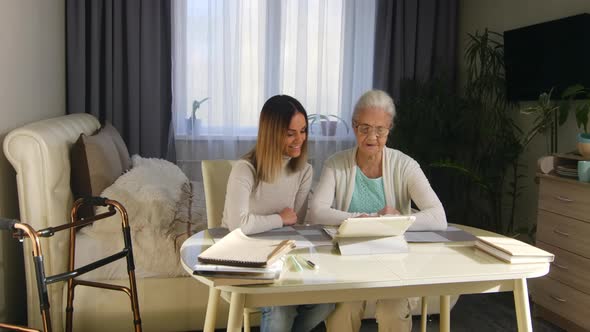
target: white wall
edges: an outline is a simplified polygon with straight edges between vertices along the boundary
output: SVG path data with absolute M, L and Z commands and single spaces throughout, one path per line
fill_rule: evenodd
M 481 32 L 486 28 L 500 33 L 512 29 L 587 12 L 590 13 L 590 1 L 586 0 L 462 0 L 460 6 L 459 38 L 461 72 L 464 73 L 463 51 L 465 47 L 467 33 L 473 33 L 477 30 Z M 523 156 L 521 160 L 527 166 L 526 177 L 522 183 L 527 186 L 519 202 L 517 214 L 516 226 L 532 225 L 536 224 L 537 195 L 538 189 L 534 181 L 536 166 L 536 160 L 541 156 L 546 154 L 547 150 L 544 137 L 537 137 Z M 567 152 L 577 149 L 575 148 L 577 129 L 574 118 L 571 114 L 568 121 L 559 130 L 559 143 L 558 152 Z M 531 119 L 520 115 L 515 111 L 517 123 L 526 131 L 531 126 Z
M 10 130 L 33 121 L 65 114 L 65 0 L 1 0 L 0 5 L 0 80 L 0 143 Z M 4 231 L 0 236 L 0 322 L 17 321 L 23 324 L 26 311 L 25 307 L 22 256 L 16 241 Z M 18 204 L 14 171 L 0 148 L 0 217 L 18 218 Z

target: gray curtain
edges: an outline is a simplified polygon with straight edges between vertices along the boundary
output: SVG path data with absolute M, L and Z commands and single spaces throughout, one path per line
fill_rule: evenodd
M 396 101 L 400 96 L 400 80 L 405 79 L 414 79 L 425 81 L 430 79 L 437 75 L 447 75 L 450 84 L 454 87 L 456 79 L 457 63 L 458 0 L 378 0 L 376 15 L 375 50 L 374 67 L 374 87 L 389 92 Z
M 118 129 L 128 146 L 130 153 L 150 157 L 166 158 L 175 149 L 169 149 L 171 130 L 171 12 L 169 0 L 66 0 L 67 113 L 92 113 L 103 123 L 108 120 Z

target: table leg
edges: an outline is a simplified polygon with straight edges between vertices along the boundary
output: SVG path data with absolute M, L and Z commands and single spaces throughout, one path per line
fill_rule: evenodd
M 244 311 L 245 295 L 240 293 L 233 292 L 231 295 L 229 314 L 227 329 L 228 332 L 241 332 L 242 324 L 242 320 Z
M 207 307 L 204 326 L 204 332 L 214 332 L 215 328 L 217 309 L 220 296 L 220 290 L 210 286 L 209 290 L 209 294 Z
M 532 331 L 532 326 L 530 310 L 529 302 L 528 297 L 528 290 L 527 286 L 526 279 L 518 279 L 514 281 L 514 291 L 513 289 L 514 297 L 516 314 L 518 329 L 519 332 L 528 331 Z
M 426 332 L 427 330 L 427 319 L 428 321 L 427 312 L 428 312 L 427 309 L 428 304 L 427 303 L 427 297 L 425 296 L 424 295 L 421 299 L 421 320 L 420 331 L 422 332 Z
M 441 295 L 440 298 L 440 322 L 439 331 L 444 332 L 450 332 L 450 296 L 448 295 Z

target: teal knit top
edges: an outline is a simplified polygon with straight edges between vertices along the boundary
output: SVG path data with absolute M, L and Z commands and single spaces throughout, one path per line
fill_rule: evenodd
M 354 189 L 348 212 L 355 212 L 366 213 L 368 214 L 378 212 L 386 206 L 383 178 L 381 177 L 373 179 L 369 178 L 357 167 L 355 178 L 355 182 Z

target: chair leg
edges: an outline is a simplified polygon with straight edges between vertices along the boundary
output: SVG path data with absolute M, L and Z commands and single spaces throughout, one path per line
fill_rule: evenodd
M 422 332 L 426 332 L 428 316 L 427 318 L 427 305 L 428 307 L 427 301 L 427 297 L 423 296 L 421 299 L 421 320 L 420 331 Z
M 250 312 L 249 314 L 248 310 L 244 310 L 243 317 L 244 317 L 244 321 L 243 326 L 244 332 L 250 332 Z

